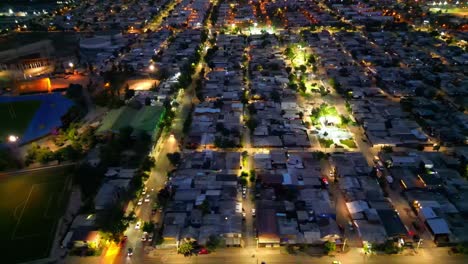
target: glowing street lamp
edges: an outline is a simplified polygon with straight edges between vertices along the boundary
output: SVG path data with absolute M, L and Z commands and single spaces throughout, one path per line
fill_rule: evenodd
M 8 138 L 8 140 L 10 143 L 14 143 L 18 141 L 19 137 L 14 135 L 10 135 Z
M 150 71 L 154 71 L 155 69 L 155 67 L 152 63 L 150 66 L 149 64 L 149 69 Z
M 71 62 L 69 62 L 68 65 L 71 69 L 72 68 L 74 67 L 74 64 Z

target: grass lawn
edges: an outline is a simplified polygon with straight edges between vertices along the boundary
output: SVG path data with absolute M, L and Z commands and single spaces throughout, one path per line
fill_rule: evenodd
M 347 139 L 345 140 L 340 140 L 340 143 L 348 147 L 349 148 L 356 148 L 357 146 L 355 142 L 353 142 L 355 141 L 351 139 Z
M 441 14 L 450 14 L 458 16 L 464 16 L 468 15 L 468 8 L 457 8 L 453 7 L 455 8 L 430 8 L 430 10 L 431 12 L 437 14 L 440 10 L 441 12 Z
M 34 172 L 27 172 L 19 174 L 2 175 L 0 182 L 0 234 L 1 232 L 0 241 L 3 250 L 2 263 L 17 263 L 47 257 L 49 253 L 51 244 L 53 242 L 56 226 L 59 218 L 62 214 L 65 206 L 68 200 L 68 193 L 65 189 L 71 179 L 70 174 L 66 168 L 53 168 L 52 169 L 42 170 Z
M 24 133 L 28 126 L 30 121 L 33 117 L 39 107 L 40 107 L 41 103 L 40 101 L 21 101 L 17 102 L 5 103 L 0 103 L 0 116 L 2 119 L 2 128 L 0 131 L 0 142 L 4 141 L 10 135 L 15 135 L 20 137 Z
M 326 139 L 324 138 L 318 137 L 318 140 L 321 146 L 327 148 L 329 148 L 332 144 L 333 146 L 334 141 L 330 139 Z

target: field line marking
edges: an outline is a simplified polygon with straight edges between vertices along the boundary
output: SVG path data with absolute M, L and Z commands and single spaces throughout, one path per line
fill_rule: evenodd
M 49 196 L 46 207 L 44 211 L 44 218 L 50 218 L 50 216 L 48 216 L 48 213 L 51 206 L 52 200 L 54 198 L 54 194 L 53 194 Z
M 30 191 L 27 198 L 24 206 L 22 210 L 21 211 L 20 216 L 17 222 L 16 223 L 15 227 L 12 234 L 12 240 L 14 240 L 17 229 L 20 223 L 26 207 L 30 198 L 32 192 L 36 184 L 33 184 L 31 187 Z
M 15 220 L 19 220 L 18 219 L 17 213 L 19 208 L 23 205 L 24 205 L 25 201 L 26 200 L 24 200 L 20 202 L 16 207 L 13 213 L 13 216 Z
M 16 237 L 13 239 L 11 240 L 20 240 L 33 237 L 41 236 L 43 234 L 39 233 L 34 233 L 36 234 L 31 234 L 23 236 Z
M 16 114 L 14 110 L 13 105 L 11 102 L 8 106 L 10 107 L 8 107 L 9 109 L 10 115 L 12 119 L 16 119 Z
M 58 232 L 60 232 L 61 222 L 67 212 L 68 207 L 68 203 L 69 202 L 68 200 L 66 205 L 65 210 L 60 217 L 55 217 L 55 220 L 49 233 L 48 242 L 49 246 L 45 253 L 50 255 L 54 246 L 53 242 L 54 242 Z M 70 189 L 72 182 L 70 174 L 67 173 L 67 175 L 64 184 L 64 188 L 61 190 L 58 201 L 58 205 L 60 205 L 60 203 L 63 199 L 66 190 Z

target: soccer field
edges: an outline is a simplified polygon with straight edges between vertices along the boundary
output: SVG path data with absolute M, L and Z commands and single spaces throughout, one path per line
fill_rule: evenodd
M 0 131 L 0 142 L 4 142 L 9 135 L 15 135 L 21 137 L 22 135 L 28 127 L 29 123 L 42 103 L 39 101 L 19 101 L 17 102 L 0 103 L 0 116 L 2 119 L 2 128 Z
M 2 263 L 17 263 L 45 257 L 48 256 L 58 220 L 62 214 L 69 197 L 68 191 L 66 187 L 71 179 L 69 171 L 64 168 L 53 168 L 34 172 L 28 172 L 20 174 L 0 175 L 0 234 L 0 242 L 3 252 Z

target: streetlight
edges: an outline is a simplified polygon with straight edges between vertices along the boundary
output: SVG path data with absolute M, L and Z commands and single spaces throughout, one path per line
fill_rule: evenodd
M 8 138 L 8 140 L 10 143 L 14 143 L 18 141 L 19 137 L 14 135 L 10 135 Z
M 153 72 L 155 69 L 155 67 L 152 63 L 149 67 L 149 70 Z

